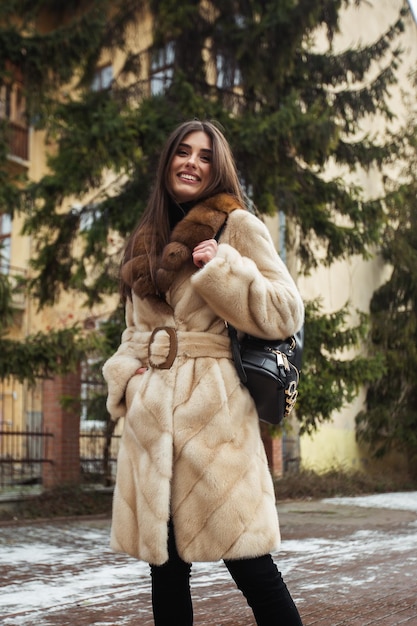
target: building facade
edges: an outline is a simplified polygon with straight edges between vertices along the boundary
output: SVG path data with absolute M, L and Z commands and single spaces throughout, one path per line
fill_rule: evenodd
M 355 416 L 364 404 L 364 390 L 353 403 L 338 413 L 331 422 L 323 425 L 313 437 L 304 436 L 299 440 L 296 430 L 286 433 L 281 441 L 268 440 L 270 461 L 277 473 L 301 462 L 303 466 L 321 470 L 334 466 L 364 468 L 368 462 L 367 452 L 358 447 L 355 437 Z M 376 252 L 374 258 L 365 262 L 361 257 L 335 263 L 329 268 L 320 267 L 309 277 L 298 276 L 299 288 L 306 301 L 320 297 L 325 311 L 330 312 L 340 309 L 349 301 L 352 308 L 367 312 L 373 291 L 384 281 L 388 271 Z M 9 151 L 8 162 L 11 174 L 24 173 L 31 180 L 39 180 L 47 170 L 47 148 L 44 133 L 26 126 L 23 90 L 20 78 L 16 75 L 11 83 L 2 87 L 0 93 L 0 117 L 7 120 L 9 128 Z M 90 310 L 83 308 L 77 296 L 64 293 L 55 306 L 38 311 L 34 303 L 17 286 L 14 294 L 15 322 L 9 333 L 13 338 L 21 339 L 40 330 L 64 328 L 78 322 L 87 328 L 106 316 L 114 308 L 111 300 Z M 401 0 L 376 0 L 372 3 L 362 3 L 360 8 L 352 7 L 344 11 L 341 22 L 341 28 L 332 44 L 339 50 L 343 50 L 361 42 L 368 43 L 378 38 L 395 19 L 401 5 Z M 42 386 L 32 389 L 13 381 L 3 381 L 0 385 L 0 427 L 41 427 L 43 422 Z M 22 219 L 17 215 L 13 221 L 4 213 L 0 218 L 0 235 L 2 243 L 1 271 L 13 276 L 26 275 L 29 271 L 29 261 L 33 254 L 31 237 L 22 236 Z M 404 52 L 399 84 L 391 93 L 399 127 L 409 114 L 403 105 L 402 92 L 407 90 L 413 98 L 413 89 L 409 76 L 417 61 L 417 29 L 414 21 L 409 20 L 402 38 Z M 170 79 L 170 62 L 172 51 L 168 45 L 152 58 L 148 69 L 149 87 L 150 93 L 159 94 Z M 91 89 L 99 89 L 106 87 L 122 63 L 122 57 L 101 58 Z M 360 183 L 368 197 L 375 197 L 382 191 L 380 173 L 373 171 L 357 171 L 354 181 Z M 151 23 L 145 19 L 131 33 L 132 46 L 147 47 L 151 40 Z M 282 222 L 278 216 L 266 220 L 278 248 L 283 254 Z M 363 132 L 382 133 L 386 131 L 382 120 L 372 119 Z M 294 274 L 298 271 L 289 251 L 288 261 Z M 221 75 L 221 64 L 215 70 L 220 81 Z M 318 35 L 317 46 L 324 45 Z

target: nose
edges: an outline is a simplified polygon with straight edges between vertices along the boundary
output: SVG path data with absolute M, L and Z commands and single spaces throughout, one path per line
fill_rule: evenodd
M 192 153 L 190 153 L 188 159 L 188 164 L 192 165 L 194 168 L 196 164 L 196 154 Z

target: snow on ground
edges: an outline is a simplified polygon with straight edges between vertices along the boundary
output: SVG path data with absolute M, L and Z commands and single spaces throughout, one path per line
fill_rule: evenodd
M 6 626 L 31 626 L 35 624 L 48 624 L 41 615 L 65 604 L 90 604 L 112 598 L 116 593 L 118 598 L 131 594 L 134 585 L 135 594 L 149 593 L 149 566 L 124 555 L 114 554 L 108 546 L 109 536 L 108 522 L 94 527 L 88 523 L 81 521 L 9 526 L 0 527 L 0 622 Z M 371 584 L 378 575 L 378 568 L 370 562 L 389 552 L 409 561 L 415 572 L 417 565 L 417 539 L 417 524 L 412 522 L 401 534 L 384 530 L 358 530 L 340 538 L 313 537 L 283 541 L 282 547 L 276 559 L 285 578 L 290 572 L 295 579 L 303 572 L 311 574 L 297 584 L 302 590 L 328 589 L 337 592 L 350 586 Z M 417 512 L 417 492 L 409 493 L 393 493 L 351 498 L 335 498 L 324 500 L 334 505 L 397 509 Z M 192 588 L 208 587 L 231 579 L 223 563 L 198 563 L 193 565 Z M 360 563 L 360 575 L 349 570 L 356 564 Z M 325 577 L 314 574 L 323 570 L 327 572 Z
M 344 497 L 324 499 L 323 501 L 334 504 L 349 505 L 371 508 L 384 508 L 398 510 L 405 510 L 415 512 L 417 513 L 417 492 L 393 492 L 366 496 L 348 497 Z

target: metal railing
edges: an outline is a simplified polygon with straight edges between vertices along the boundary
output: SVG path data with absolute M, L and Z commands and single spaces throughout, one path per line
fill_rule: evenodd
M 43 384 L 40 380 L 36 386 L 29 387 L 13 378 L 0 381 L 0 491 L 4 492 L 20 490 L 20 486 L 42 485 L 45 464 L 59 462 L 62 451 L 54 448 L 56 440 L 43 420 Z M 105 409 L 101 400 L 103 382 L 94 376 L 95 369 L 90 365 L 91 372 L 85 366 L 81 400 L 82 407 L 80 423 L 79 448 L 71 450 L 75 457 L 71 460 L 80 463 L 81 477 L 84 483 L 95 483 L 109 485 L 114 483 L 120 439 L 120 434 L 115 432 L 116 422 L 90 419 L 93 414 L 101 415 Z
M 42 466 L 46 463 L 52 463 L 51 455 L 53 443 L 53 434 L 39 429 L 14 429 L 10 427 L 0 426 L 0 490 L 14 489 L 27 486 L 42 484 Z M 83 482 L 103 484 L 110 487 L 114 482 L 116 471 L 117 457 L 121 436 L 108 432 L 102 426 L 94 429 L 80 433 L 80 463 Z
M 0 426 L 0 488 L 3 489 L 12 487 L 39 484 L 42 482 L 42 465 L 45 463 L 51 463 L 48 453 L 48 448 L 53 435 L 40 429 L 14 429 L 11 427 Z
M 109 486 L 113 484 L 115 479 L 117 459 L 121 436 L 116 434 L 110 430 L 106 424 L 98 425 L 94 422 L 92 428 L 85 429 L 88 422 L 81 423 L 80 442 L 80 461 L 82 474 L 84 482 L 94 482 L 103 484 Z

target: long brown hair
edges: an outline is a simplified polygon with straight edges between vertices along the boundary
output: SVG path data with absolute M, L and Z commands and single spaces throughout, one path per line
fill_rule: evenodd
M 160 157 L 155 180 L 144 214 L 127 242 L 121 266 L 131 260 L 135 255 L 135 243 L 141 230 L 146 232 L 146 244 L 151 278 L 154 284 L 157 259 L 163 248 L 168 243 L 170 235 L 169 214 L 168 208 L 171 201 L 169 175 L 172 160 L 184 138 L 191 133 L 202 130 L 210 138 L 212 146 L 212 158 L 211 179 L 200 200 L 221 193 L 228 193 L 234 196 L 241 206 L 245 206 L 245 202 L 238 176 L 234 158 L 227 140 L 216 124 L 210 121 L 191 120 L 183 123 L 176 128 L 168 138 L 162 151 Z M 124 297 L 130 295 L 130 286 L 121 279 L 121 292 Z

